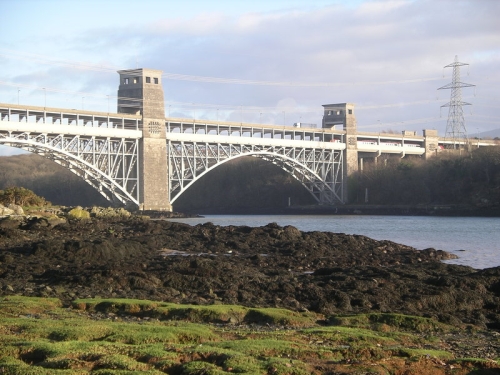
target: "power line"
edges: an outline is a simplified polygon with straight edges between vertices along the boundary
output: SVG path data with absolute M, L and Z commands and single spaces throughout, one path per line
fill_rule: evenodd
M 0 85 L 4 85 L 14 87 L 20 87 L 35 90 L 46 90 L 47 92 L 51 92 L 65 94 L 69 94 L 88 97 L 116 99 L 138 102 L 142 102 L 143 99 L 124 97 L 119 97 L 115 95 L 108 95 L 77 91 L 73 91 L 45 86 L 44 88 L 26 84 L 13 83 L 4 81 L 0 81 Z M 208 109 L 222 109 L 235 110 L 240 109 L 241 105 L 216 104 L 184 102 L 168 100 L 163 101 L 171 106 L 192 108 L 193 107 Z M 267 110 L 284 110 L 288 111 L 292 110 L 299 111 L 317 111 L 319 107 L 315 106 L 315 107 L 304 106 L 300 107 L 278 106 L 243 106 L 243 110 L 247 112 Z M 436 100 L 420 100 L 422 101 L 403 102 L 373 105 L 357 105 L 356 110 L 368 110 L 424 104 L 433 102 Z
M 430 77 L 400 80 L 381 81 L 341 82 L 306 82 L 249 80 L 234 78 L 213 77 L 181 74 L 175 73 L 163 73 L 162 78 L 174 80 L 208 83 L 233 84 L 265 86 L 300 87 L 326 87 L 380 85 L 397 84 L 416 83 L 443 79 L 440 77 Z M 16 51 L 9 51 L 9 53 L 0 53 L 0 56 L 38 62 L 41 63 L 68 66 L 76 69 L 105 72 L 115 72 L 119 70 L 136 70 L 134 69 L 124 69 L 116 67 L 62 60 L 58 60 L 42 55 L 27 53 L 20 53 Z M 140 75 L 139 70 L 135 77 Z M 130 76 L 134 76 L 132 72 Z
M 422 123 L 428 123 L 437 122 L 441 119 L 438 117 L 431 117 L 429 118 L 423 118 L 410 120 L 400 121 L 387 122 L 367 125 L 359 126 L 358 125 L 358 129 L 379 128 L 386 126 L 397 127 Z

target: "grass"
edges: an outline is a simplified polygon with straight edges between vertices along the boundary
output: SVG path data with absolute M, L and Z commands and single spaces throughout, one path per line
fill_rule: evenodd
M 379 331 L 404 331 L 432 333 L 433 332 L 448 332 L 457 328 L 439 322 L 435 320 L 428 318 L 396 314 L 375 313 L 373 314 L 343 315 L 334 316 L 330 317 L 329 322 L 333 325 L 362 327 Z
M 62 306 L 61 301 L 56 298 L 42 298 L 32 297 L 12 296 L 7 297 L 3 297 L 0 303 L 0 318 L 9 317 L 16 317 L 20 315 L 31 316 L 29 315 L 45 314 L 56 310 Z
M 116 299 L 85 299 L 74 301 L 72 310 L 62 307 L 59 299 L 14 297 L 0 297 L 0 374 L 38 375 L 53 374 L 184 374 L 259 374 L 296 375 L 325 373 L 327 368 L 332 373 L 347 366 L 353 369 L 376 365 L 382 369 L 413 361 L 436 359 L 458 363 L 451 353 L 442 350 L 440 340 L 424 341 L 422 333 L 423 327 L 444 332 L 452 329 L 433 320 L 394 314 L 379 314 L 340 316 L 330 320 L 340 325 L 323 326 L 315 323 L 324 318 L 311 313 L 304 314 L 281 309 L 250 308 L 234 305 L 181 305 L 151 301 Z M 475 368 L 492 368 L 492 361 L 462 359 L 460 363 L 468 363 Z
M 139 317 L 146 317 L 164 320 L 184 320 L 192 322 L 205 323 L 223 323 L 230 322 L 235 324 L 246 323 L 252 323 L 276 325 L 283 325 L 293 327 L 313 326 L 318 318 L 317 314 L 293 312 L 289 310 L 274 308 L 251 308 L 235 305 L 182 305 L 142 300 L 126 299 L 79 299 L 72 302 L 75 309 L 97 312 L 119 314 L 127 314 Z

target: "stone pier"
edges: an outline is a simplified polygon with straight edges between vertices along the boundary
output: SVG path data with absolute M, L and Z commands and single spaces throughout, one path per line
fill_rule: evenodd
M 347 185 L 349 176 L 358 171 L 358 159 L 357 136 L 357 127 L 353 103 L 341 103 L 339 104 L 331 104 L 323 105 L 324 109 L 324 114 L 322 123 L 322 127 L 325 128 L 333 129 L 337 126 L 342 126 L 342 128 L 346 133 L 345 137 L 346 147 L 343 160 L 344 164 L 343 169 L 343 184 L 344 200 L 347 204 L 349 201 Z
M 161 80 L 162 71 L 149 69 L 133 69 L 117 71 L 120 75 L 120 83 L 118 91 L 118 113 L 142 114 L 142 127 L 143 137 L 140 144 L 139 161 L 140 174 L 141 174 L 139 190 L 139 209 L 150 211 L 172 211 L 169 194 L 167 148 L 166 143 L 164 95 Z

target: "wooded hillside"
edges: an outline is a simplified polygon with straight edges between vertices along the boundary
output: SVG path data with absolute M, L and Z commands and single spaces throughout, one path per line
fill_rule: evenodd
M 500 146 L 475 149 L 470 155 L 454 156 L 443 153 L 427 161 L 417 157 L 391 157 L 385 162 L 381 159 L 376 166 L 365 158 L 364 169 L 349 180 L 349 196 L 352 204 L 365 204 L 366 196 L 369 204 L 395 205 L 440 204 L 463 204 L 478 207 L 500 207 Z M 267 209 L 288 207 L 289 197 L 293 206 L 315 204 L 314 200 L 298 181 L 273 164 L 251 157 L 245 157 L 223 164 L 204 176 L 186 191 L 174 204 L 174 210 L 181 212 L 216 213 L 231 212 L 244 213 Z M 108 202 L 95 190 L 78 177 L 53 162 L 36 155 L 0 156 L 0 189 L 16 186 L 27 188 L 57 205 L 107 206 Z
M 54 204 L 67 206 L 80 205 L 84 206 L 99 205 L 108 205 L 107 201 L 93 188 L 68 170 L 49 160 L 34 154 L 25 154 L 21 155 L 0 157 L 0 189 L 5 189 L 11 187 L 24 187 L 31 190 Z
M 500 145 L 475 149 L 470 154 L 460 155 L 451 155 L 444 152 L 437 156 L 426 161 L 419 157 L 406 157 L 402 160 L 398 157 L 389 158 L 385 166 L 383 161 L 379 161 L 377 165 L 373 164 L 365 164 L 364 170 L 352 178 L 350 182 L 352 203 L 364 203 L 366 190 L 368 188 L 368 202 L 374 204 L 462 204 L 487 207 L 500 206 Z
M 298 181 L 274 165 L 251 157 L 246 157 L 223 164 L 204 176 L 185 192 L 174 205 L 174 209 L 181 212 L 185 211 L 196 212 L 200 210 L 233 210 L 253 208 L 264 208 L 287 207 L 289 196 L 292 203 L 296 205 L 313 204 L 314 200 Z M 105 206 L 110 205 L 99 193 L 81 179 L 66 169 L 49 160 L 34 154 L 27 154 L 14 156 L 0 157 L 0 189 L 16 186 L 21 186 L 29 189 L 56 205 L 75 206 L 73 205 L 89 206 L 96 205 Z

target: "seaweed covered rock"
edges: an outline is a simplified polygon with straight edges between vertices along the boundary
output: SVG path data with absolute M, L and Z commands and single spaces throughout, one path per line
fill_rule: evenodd
M 440 262 L 453 256 L 449 253 L 434 249 L 419 250 L 389 241 L 377 241 L 364 236 L 324 232 L 302 232 L 291 226 L 282 227 L 274 223 L 261 227 L 233 226 L 223 227 L 208 223 L 193 226 L 162 220 L 145 220 L 132 216 L 107 218 L 91 217 L 85 220 L 71 220 L 54 225 L 48 218 L 24 219 L 20 221 L 0 220 L 0 294 L 47 295 L 69 301 L 75 298 L 92 296 L 149 299 L 195 304 L 237 303 L 247 306 L 282 307 L 300 311 L 313 311 L 327 316 L 348 313 L 378 313 L 393 312 L 432 317 L 445 322 L 474 324 L 494 328 L 500 326 L 500 268 L 481 270 Z

